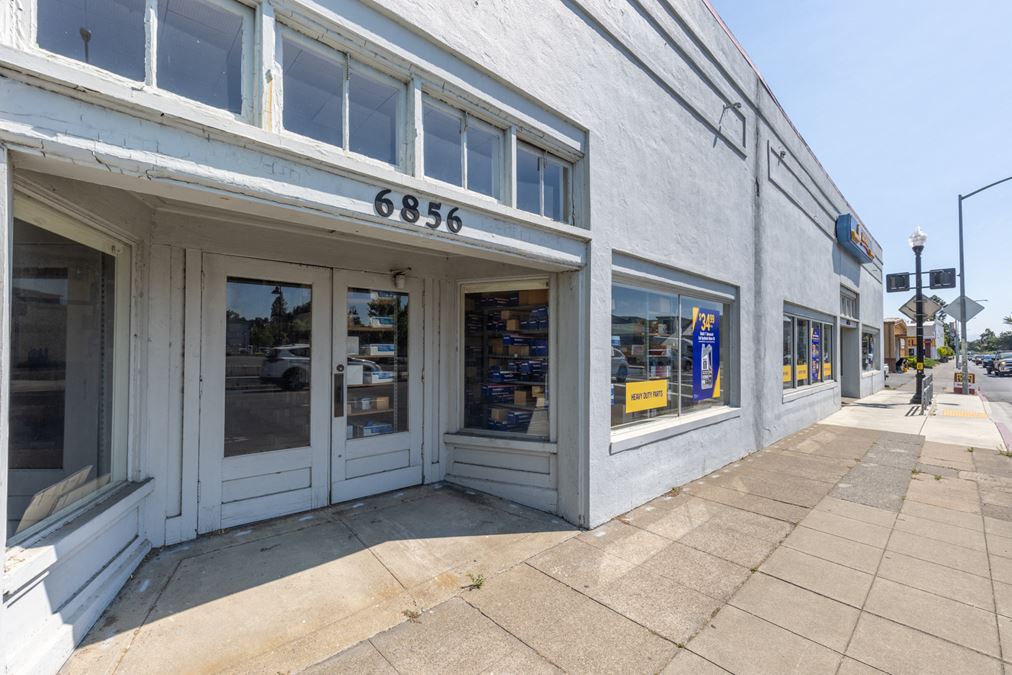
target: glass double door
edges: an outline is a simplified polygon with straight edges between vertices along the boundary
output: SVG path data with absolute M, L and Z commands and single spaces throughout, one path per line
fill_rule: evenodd
M 421 340 L 419 287 L 410 281 L 403 290 L 394 288 L 388 276 L 208 254 L 204 258 L 201 415 L 198 530 L 205 532 L 309 509 L 417 483 L 422 481 L 420 401 Z

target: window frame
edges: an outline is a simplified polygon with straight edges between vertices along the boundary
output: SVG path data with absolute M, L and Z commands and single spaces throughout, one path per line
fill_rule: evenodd
M 357 159 L 364 160 L 386 168 L 392 167 L 399 172 L 403 172 L 404 168 L 405 150 L 404 145 L 406 117 L 407 83 L 400 79 L 358 60 L 350 54 L 346 54 L 347 63 L 345 83 L 343 90 L 343 99 L 344 127 L 343 132 L 344 150 Z M 353 73 L 378 82 L 390 85 L 398 89 L 397 103 L 395 107 L 394 136 L 395 157 L 392 163 L 363 154 L 351 149 L 351 111 L 350 107 L 351 85 L 351 77 Z
M 466 109 L 456 107 L 432 95 L 423 92 L 421 101 L 422 109 L 422 126 L 419 131 L 421 139 L 421 177 L 445 185 L 465 190 L 482 198 L 486 198 L 501 202 L 503 198 L 503 190 L 504 160 L 506 144 L 506 130 L 472 113 Z M 425 167 L 425 152 L 427 136 L 424 123 L 424 111 L 427 106 L 439 112 L 457 118 L 460 122 L 460 155 L 461 185 L 449 182 L 428 174 Z M 496 136 L 499 144 L 497 161 L 493 162 L 494 171 L 492 182 L 494 194 L 490 195 L 471 189 L 468 185 L 469 176 L 468 147 L 468 132 L 472 125 Z
M 145 33 L 144 70 L 145 76 L 143 80 L 134 80 L 109 70 L 45 49 L 39 45 L 38 32 L 38 0 L 32 0 L 26 4 L 27 10 L 23 19 L 27 31 L 26 46 L 28 50 L 65 66 L 80 68 L 93 75 L 112 78 L 117 82 L 136 90 L 138 83 L 142 89 L 170 97 L 179 102 L 193 106 L 200 111 L 256 125 L 254 111 L 257 101 L 254 69 L 260 58 L 255 47 L 257 32 L 257 5 L 247 0 L 195 0 L 238 15 L 242 19 L 241 92 L 240 112 L 236 113 L 181 95 L 157 85 L 158 33 L 157 0 L 146 0 L 143 27 Z
M 458 281 L 457 302 L 457 324 L 458 328 L 457 349 L 458 355 L 456 359 L 458 374 L 452 379 L 458 383 L 459 392 L 455 398 L 457 413 L 450 418 L 454 420 L 452 435 L 503 439 L 507 441 L 528 444 L 556 444 L 558 435 L 557 418 L 554 409 L 557 404 L 557 364 L 558 334 L 557 321 L 553 315 L 557 308 L 557 286 L 554 275 L 537 275 L 498 279 Z M 548 288 L 549 324 L 548 344 L 549 348 L 549 363 L 547 383 L 548 401 L 548 422 L 549 434 L 547 438 L 466 426 L 466 353 L 465 346 L 466 324 L 465 298 L 468 293 L 529 290 L 540 290 Z
M 835 349 L 837 323 L 802 315 L 785 310 L 782 318 L 790 320 L 791 332 L 791 376 L 789 381 L 782 381 L 782 389 L 784 393 L 835 383 L 838 378 L 837 374 Z M 799 362 L 799 356 L 797 352 L 797 345 L 798 333 L 797 324 L 799 320 L 808 321 L 808 338 L 805 342 L 808 346 L 808 351 L 805 357 L 808 368 L 808 383 L 800 384 L 797 377 L 797 366 Z M 820 326 L 820 349 L 821 357 L 819 365 L 819 381 L 812 381 L 812 369 L 811 348 L 814 325 Z M 827 380 L 824 375 L 827 336 L 829 334 L 831 374 Z
M 528 211 L 517 206 L 516 194 L 513 195 L 513 206 L 519 210 L 546 218 L 552 221 L 572 225 L 574 208 L 572 195 L 573 183 L 574 163 L 558 155 L 526 141 L 518 137 L 515 146 L 515 154 L 512 161 L 513 173 L 511 180 L 515 186 L 516 167 L 518 163 L 516 155 L 522 150 L 536 156 L 538 160 L 539 209 L 537 213 Z M 558 220 L 545 215 L 545 179 L 546 169 L 549 159 L 563 167 L 565 178 L 563 182 L 562 208 L 565 216 Z
M 861 332 L 861 370 L 862 374 L 868 374 L 876 372 L 882 369 L 881 337 L 879 333 L 867 327 L 862 327 Z M 872 342 L 872 346 L 873 362 L 870 367 L 865 368 L 865 352 L 864 348 L 866 335 L 870 337 Z
M 737 339 L 733 332 L 737 298 L 709 292 L 702 288 L 663 283 L 620 272 L 613 272 L 609 293 L 609 298 L 615 286 L 620 286 L 634 290 L 663 294 L 675 297 L 679 308 L 678 323 L 680 332 L 682 319 L 681 308 L 684 300 L 712 302 L 721 305 L 721 321 L 720 334 L 722 360 L 727 362 L 721 364 L 721 391 L 726 393 L 726 401 L 714 406 L 708 406 L 697 409 L 693 407 L 683 410 L 681 390 L 682 374 L 682 341 L 679 333 L 676 377 L 675 383 L 678 387 L 677 404 L 675 411 L 669 413 L 622 423 L 618 425 L 611 425 L 609 411 L 609 430 L 613 437 L 635 434 L 637 428 L 647 425 L 675 425 L 690 421 L 697 415 L 706 415 L 737 408 L 733 387 L 735 383 L 734 375 L 722 370 L 726 364 L 732 369 L 739 369 Z M 613 332 L 609 323 L 609 337 Z
M 349 74 L 350 56 L 345 52 L 331 47 L 279 22 L 276 27 L 274 62 L 280 75 L 277 79 L 278 83 L 275 94 L 278 112 L 276 130 L 279 135 L 296 138 L 310 143 L 319 144 L 348 151 Z M 285 125 L 285 108 L 284 103 L 286 75 L 284 65 L 284 40 L 289 40 L 298 44 L 302 49 L 313 52 L 316 56 L 331 63 L 341 70 L 341 145 L 334 145 L 289 129 Z
M 13 217 L 111 256 L 116 260 L 113 343 L 113 395 L 111 423 L 110 476 L 107 484 L 10 538 L 6 538 L 6 525 L 2 536 L 6 550 L 14 547 L 29 548 L 36 542 L 127 483 L 133 471 L 132 448 L 132 425 L 131 416 L 133 393 L 137 386 L 132 375 L 134 354 L 131 336 L 136 313 L 133 306 L 134 262 L 133 244 L 97 226 L 87 218 L 80 218 L 44 203 L 18 190 L 14 199 Z

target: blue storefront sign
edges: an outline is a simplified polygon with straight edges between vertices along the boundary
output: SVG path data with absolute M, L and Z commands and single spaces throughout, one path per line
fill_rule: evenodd
M 876 258 L 881 259 L 882 253 L 880 248 L 862 224 L 851 214 L 841 214 L 836 221 L 836 236 L 839 243 L 844 249 L 863 263 L 870 263 Z
M 720 329 L 721 313 L 717 310 L 693 307 L 693 327 L 692 338 L 693 360 L 693 400 L 703 400 L 720 396 Z

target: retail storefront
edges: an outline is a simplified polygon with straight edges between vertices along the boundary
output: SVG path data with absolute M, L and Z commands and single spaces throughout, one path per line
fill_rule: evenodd
M 450 3 L 423 11 L 410 2 L 304 3 L 297 0 L 34 0 L 0 8 L 0 220 L 3 224 L 0 440 L 5 549 L 0 645 L 8 672 L 54 672 L 149 550 L 231 527 L 443 479 L 519 501 L 588 527 L 781 438 L 837 409 L 841 395 L 863 395 L 881 386 L 881 252 L 857 219 L 841 196 L 706 3 L 692 3 L 683 20 L 651 7 L 652 21 L 626 21 L 617 7 L 524 1 L 508 8 Z M 621 83 L 622 97 L 583 85 L 592 74 L 603 86 Z

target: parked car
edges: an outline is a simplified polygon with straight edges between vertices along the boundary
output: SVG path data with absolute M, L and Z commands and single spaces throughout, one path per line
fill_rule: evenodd
M 1012 351 L 1006 351 L 998 354 L 993 360 L 993 371 L 995 375 L 1002 377 L 1012 375 Z
M 611 360 L 611 374 L 613 381 L 620 382 L 625 382 L 628 376 L 628 362 L 622 351 L 613 346 Z
M 301 390 L 310 384 L 310 345 L 305 343 L 276 346 L 270 350 L 261 365 L 260 376 L 261 382 L 279 384 L 283 389 L 294 391 Z

